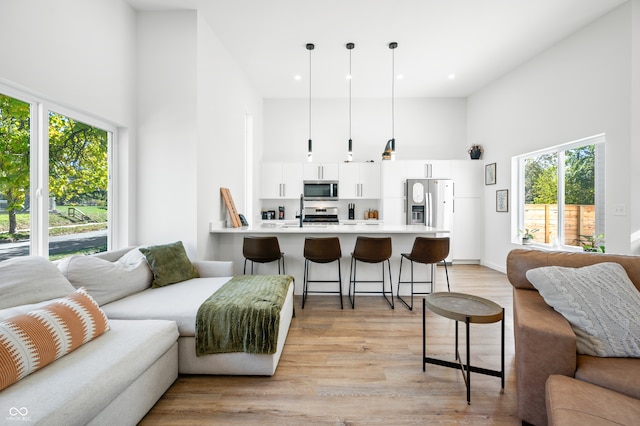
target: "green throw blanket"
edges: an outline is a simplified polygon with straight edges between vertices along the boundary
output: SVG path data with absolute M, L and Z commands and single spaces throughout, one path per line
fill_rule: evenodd
M 196 356 L 219 353 L 236 352 L 245 352 L 255 354 L 271 354 L 276 353 L 281 309 L 293 277 L 286 275 L 243 275 L 234 277 L 217 291 L 200 306 L 196 319 Z

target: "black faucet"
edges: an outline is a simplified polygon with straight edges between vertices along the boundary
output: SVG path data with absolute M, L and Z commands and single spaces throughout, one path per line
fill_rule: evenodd
M 303 194 L 301 194 L 300 197 L 300 204 L 299 223 L 299 227 L 303 227 L 303 213 L 304 203 Z

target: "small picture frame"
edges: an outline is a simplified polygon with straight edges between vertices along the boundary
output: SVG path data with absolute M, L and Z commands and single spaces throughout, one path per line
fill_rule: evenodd
M 496 163 L 490 163 L 485 166 L 485 185 L 491 185 L 496 184 Z
M 499 212 L 508 212 L 509 201 L 508 198 L 508 191 L 507 189 L 503 189 L 501 190 L 496 190 L 496 211 Z

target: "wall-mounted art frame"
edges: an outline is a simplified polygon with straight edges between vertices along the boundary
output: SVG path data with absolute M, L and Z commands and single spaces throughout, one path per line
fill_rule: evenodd
M 485 185 L 491 185 L 496 184 L 496 163 L 492 163 L 485 165 Z
M 501 190 L 496 190 L 496 211 L 499 212 L 508 212 L 509 203 L 508 196 L 508 191 L 507 189 L 503 189 Z

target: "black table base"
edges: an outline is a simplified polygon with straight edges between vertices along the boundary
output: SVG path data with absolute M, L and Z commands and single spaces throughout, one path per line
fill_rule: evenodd
M 501 328 L 501 369 L 500 371 L 483 368 L 470 365 L 470 318 L 468 315 L 465 320 L 466 336 L 466 364 L 463 364 L 458 349 L 458 321 L 456 321 L 455 346 L 455 358 L 456 362 L 447 361 L 429 357 L 426 356 L 426 308 L 425 299 L 423 299 L 423 311 L 422 315 L 423 325 L 423 372 L 425 372 L 427 363 L 461 370 L 466 387 L 467 393 L 467 404 L 470 404 L 470 393 L 471 387 L 470 380 L 471 378 L 470 373 L 472 372 L 501 378 L 501 389 L 504 390 L 505 381 L 504 376 L 504 366 L 505 362 L 504 351 L 505 332 L 504 325 L 504 308 L 502 309 Z

